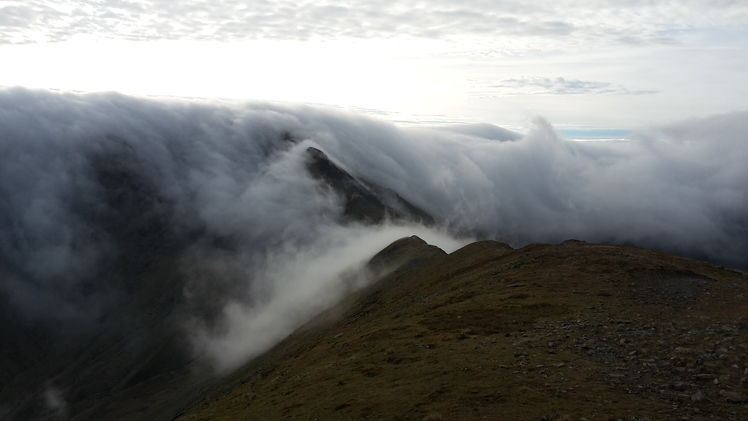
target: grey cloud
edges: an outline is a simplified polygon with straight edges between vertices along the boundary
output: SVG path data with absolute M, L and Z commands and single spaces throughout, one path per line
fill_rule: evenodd
M 647 37 L 638 36 L 632 35 L 623 35 L 614 39 L 622 43 L 635 46 L 640 46 L 656 44 L 663 45 L 679 45 L 678 39 L 673 37 L 667 36 L 661 36 L 655 35 Z
M 477 123 L 473 124 L 466 124 L 454 124 L 441 126 L 437 126 L 440 130 L 451 131 L 456 133 L 460 133 L 484 139 L 500 141 L 508 141 L 517 140 L 522 137 L 520 134 L 494 125 Z
M 7 6 L 0 9 L 0 27 L 23 27 L 28 25 L 34 14 L 33 10 L 25 7 L 17 6 Z
M 417 226 L 358 227 L 340 224 L 341 200 L 310 176 L 306 168 L 306 148 L 344 139 L 340 132 L 335 139 L 324 133 L 310 137 L 326 124 L 323 116 L 346 120 L 341 116 L 306 108 L 288 108 L 262 104 L 225 106 L 199 102 L 138 100 L 114 94 L 86 95 L 58 94 L 14 89 L 0 91 L 0 286 L 0 298 L 36 322 L 58 326 L 57 330 L 96 328 L 95 321 L 119 309 L 127 317 L 117 301 L 126 297 L 125 287 L 112 282 L 117 276 L 117 256 L 130 252 L 143 236 L 156 236 L 149 246 L 162 247 L 149 253 L 177 254 L 185 280 L 185 311 L 227 304 L 224 325 L 230 336 L 214 336 L 213 326 L 196 313 L 190 326 L 198 328 L 196 349 L 212 359 L 214 348 L 227 353 L 214 362 L 220 367 L 231 366 L 273 344 L 345 291 L 361 286 L 365 279 L 354 282 L 345 274 L 360 268 L 371 255 L 399 237 L 417 233 L 450 250 L 456 242 L 449 235 Z M 353 136 L 360 126 L 380 124 L 355 118 L 347 129 Z M 253 340 L 231 336 L 241 334 L 250 328 Z
M 554 78 L 536 77 L 530 78 L 515 78 L 503 80 L 498 83 L 488 86 L 489 89 L 496 93 L 504 95 L 640 95 L 655 94 L 659 92 L 655 90 L 633 90 L 607 82 L 578 80 L 559 77 Z
M 575 26 L 567 22 L 559 21 L 544 21 L 530 24 L 525 34 L 539 36 L 563 36 L 570 35 L 575 30 Z

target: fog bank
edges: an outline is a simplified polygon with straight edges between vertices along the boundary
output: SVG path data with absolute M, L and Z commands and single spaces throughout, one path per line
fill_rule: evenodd
M 214 299 L 220 304 L 221 321 L 191 318 L 197 349 L 227 369 L 266 349 L 317 312 L 366 281 L 352 275 L 371 256 L 397 238 L 415 233 L 448 249 L 465 242 L 449 236 L 496 239 L 518 246 L 533 242 L 558 242 L 569 238 L 646 247 L 738 267 L 748 268 L 748 112 L 685 121 L 639 133 L 628 142 L 573 142 L 561 140 L 549 123 L 539 118 L 524 136 L 482 124 L 462 127 L 404 128 L 358 115 L 316 107 L 250 103 L 142 99 L 113 94 L 75 94 L 7 88 L 0 96 L 0 294 L 28 317 L 56 323 L 98 319 L 131 288 L 97 275 L 131 248 L 149 257 L 168 256 L 179 262 L 185 283 L 182 287 L 186 302 Z M 352 175 L 393 190 L 436 218 L 436 230 L 388 223 L 378 227 L 341 223 L 343 200 L 309 174 L 305 162 L 308 147 L 319 148 Z M 142 244 L 156 244 L 151 251 L 142 251 Z

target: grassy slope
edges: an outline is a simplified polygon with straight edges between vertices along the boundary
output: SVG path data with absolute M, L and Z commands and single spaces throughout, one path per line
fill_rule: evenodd
M 245 366 L 177 419 L 181 421 L 216 420 L 420 420 L 426 417 L 449 420 L 628 419 L 748 420 L 748 406 L 741 402 L 748 393 L 748 276 L 703 263 L 635 248 L 592 245 L 574 241 L 555 246 L 533 245 L 515 251 L 495 242 L 477 242 L 446 256 L 436 256 L 412 270 L 391 275 L 312 322 L 265 355 Z

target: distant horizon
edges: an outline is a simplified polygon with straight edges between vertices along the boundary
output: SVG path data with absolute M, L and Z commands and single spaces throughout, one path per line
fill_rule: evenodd
M 357 113 L 386 121 L 399 126 L 431 126 L 488 124 L 521 133 L 533 126 L 533 121 L 537 118 L 543 118 L 549 121 L 562 138 L 569 140 L 621 140 L 638 131 L 653 127 L 664 126 L 693 118 L 702 118 L 725 113 L 709 113 L 697 116 L 685 116 L 684 118 L 646 123 L 639 126 L 625 127 L 614 127 L 598 126 L 581 123 L 571 124 L 550 120 L 541 115 L 529 115 L 524 122 L 516 124 L 505 123 L 500 120 L 494 121 L 483 121 L 457 118 L 446 115 L 420 114 L 412 114 L 361 107 L 353 105 L 306 102 L 287 100 L 272 100 L 252 98 L 234 98 L 147 94 L 132 94 L 111 89 L 91 91 L 41 87 L 15 86 L 5 86 L 0 83 L 0 90 L 15 89 L 15 88 L 81 95 L 107 94 L 112 93 L 129 97 L 157 100 L 174 100 L 183 101 L 243 103 L 263 103 L 307 106 L 328 108 Z M 734 110 L 739 112 L 744 110 Z

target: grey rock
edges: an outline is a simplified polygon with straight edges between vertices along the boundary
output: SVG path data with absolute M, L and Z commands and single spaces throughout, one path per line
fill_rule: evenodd
M 691 401 L 695 402 L 699 402 L 704 400 L 706 397 L 705 393 L 701 390 L 698 390 L 690 396 Z

